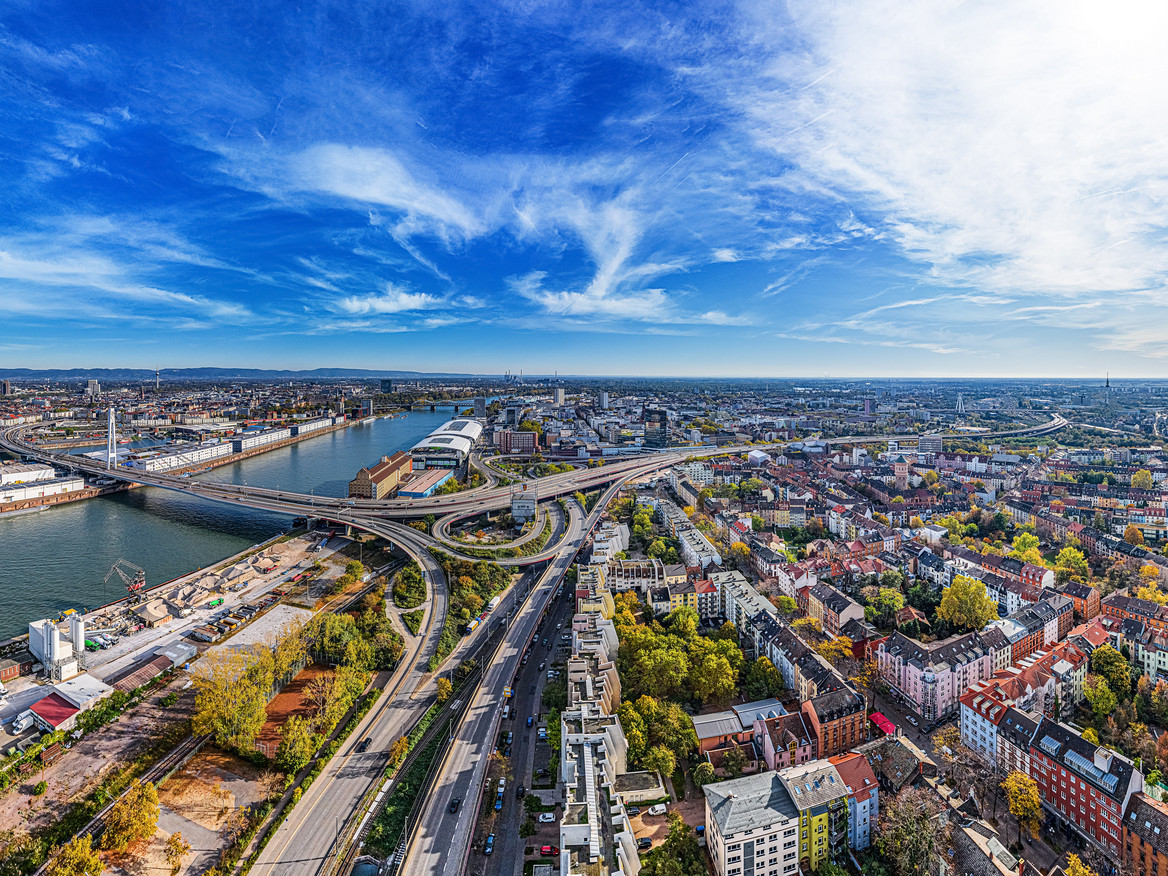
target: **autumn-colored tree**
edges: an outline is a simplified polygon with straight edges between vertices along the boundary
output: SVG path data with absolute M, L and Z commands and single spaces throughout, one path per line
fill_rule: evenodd
M 409 751 L 409 743 L 407 737 L 399 737 L 390 747 L 388 754 L 388 760 L 391 766 L 398 767 L 405 758 Z
M 1098 876 L 1097 872 L 1082 862 L 1078 855 L 1072 854 L 1068 857 L 1067 865 L 1064 869 L 1065 876 Z
M 726 775 L 730 778 L 735 778 L 740 777 L 747 764 L 747 759 L 745 754 L 739 746 L 726 751 L 721 762 Z
M 942 809 L 941 801 L 931 790 L 920 787 L 907 787 L 898 794 L 881 802 L 877 839 L 879 849 L 898 876 L 921 876 L 930 872 L 930 865 L 947 842 L 948 822 L 936 817 Z
M 1131 481 L 1132 489 L 1149 490 L 1153 489 L 1154 481 L 1153 477 L 1150 471 L 1146 469 L 1141 469 L 1133 474 Z
M 104 866 L 96 850 L 92 849 L 92 835 L 76 836 L 63 846 L 49 864 L 45 876 L 98 876 L 103 872 Z
M 987 596 L 985 582 L 959 574 L 945 591 L 937 611 L 937 616 L 967 630 L 981 630 L 991 620 L 997 617 L 997 607 L 995 602 Z
M 292 775 L 298 772 L 309 762 L 320 743 L 320 737 L 315 734 L 306 719 L 299 715 L 291 715 L 280 728 L 280 739 L 275 758 L 276 765 L 287 774 Z
M 160 809 L 157 791 L 153 784 L 139 780 L 134 782 L 109 811 L 101 841 L 103 849 L 121 852 L 131 843 L 152 836 L 156 830 L 160 813 Z
M 1032 533 L 1021 532 L 1014 538 L 1009 556 L 1031 564 L 1040 566 L 1045 565 L 1039 546 L 1041 541 Z
M 191 851 L 192 847 L 190 843 L 186 841 L 180 831 L 170 834 L 165 847 L 165 858 L 171 869 L 172 874 L 177 874 L 182 865 L 183 858 Z
M 195 734 L 210 734 L 218 746 L 248 752 L 266 721 L 266 708 L 273 684 L 271 652 L 263 648 L 257 653 L 213 649 L 201 659 L 192 675 L 196 689 L 195 712 L 192 721 Z
M 853 659 L 853 642 L 848 636 L 838 636 L 819 645 L 816 650 L 831 664 L 837 665 L 845 661 Z
M 922 519 L 918 516 L 915 515 L 910 518 L 909 525 L 911 529 L 919 529 L 924 527 L 924 523 Z
M 1141 546 L 1145 543 L 1142 531 L 1133 523 L 1129 523 L 1125 528 L 1123 537 L 1126 542 L 1134 546 Z
M 451 681 L 444 677 L 437 680 L 436 685 L 437 702 L 440 704 L 445 703 L 453 693 L 453 686 Z
M 1006 793 L 1009 809 L 1019 823 L 1019 843 L 1021 839 L 1021 832 L 1024 827 L 1030 837 L 1036 836 L 1039 830 L 1042 817 L 1040 796 L 1036 782 L 1027 774 L 1013 769 L 1002 783 L 1002 788 Z
M 1086 727 L 1081 734 L 1082 739 L 1094 745 L 1098 746 L 1100 742 L 1098 735 L 1094 728 Z
M 1156 584 L 1147 584 L 1137 588 L 1135 594 L 1137 598 L 1142 599 L 1162 605 L 1168 604 L 1168 593 L 1163 592 Z
M 801 638 L 814 640 L 822 633 L 822 624 L 818 619 L 809 617 L 803 617 L 792 622 L 790 626 Z
M 876 659 L 870 657 L 858 664 L 849 675 L 849 679 L 855 684 L 857 688 L 865 697 L 869 709 L 873 708 L 877 686 L 882 683 L 879 665 Z

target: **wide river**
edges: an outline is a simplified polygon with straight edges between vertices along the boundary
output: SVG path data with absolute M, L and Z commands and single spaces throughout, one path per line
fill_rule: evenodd
M 111 496 L 70 503 L 31 513 L 0 516 L 0 544 L 4 549 L 0 568 L 0 641 L 26 631 L 28 622 L 52 616 L 67 608 L 95 607 L 125 592 L 116 575 L 107 585 L 102 583 L 113 563 L 121 557 L 145 569 L 149 587 L 222 560 L 289 527 L 289 516 L 232 506 L 158 488 L 140 488 Z M 200 474 L 199 479 L 262 486 L 341 497 L 358 469 L 398 450 L 407 449 L 451 416 L 451 412 L 416 412 L 351 427 Z

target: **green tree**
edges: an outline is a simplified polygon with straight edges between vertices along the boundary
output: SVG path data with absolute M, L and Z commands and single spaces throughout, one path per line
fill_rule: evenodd
M 92 849 L 92 835 L 87 835 L 74 837 L 59 850 L 46 871 L 46 876 L 98 876 L 103 872 L 104 866 L 96 850 Z
M 937 611 L 938 617 L 967 630 L 981 630 L 991 620 L 998 616 L 995 602 L 987 596 L 985 583 L 979 580 L 959 575 L 946 590 Z
M 291 715 L 284 723 L 280 730 L 281 739 L 277 749 L 275 761 L 278 768 L 289 775 L 294 775 L 308 763 L 320 743 L 320 737 L 313 733 L 307 721 L 301 715 Z
M 633 763 L 641 763 L 648 750 L 648 731 L 644 720 L 633 703 L 625 701 L 618 707 L 618 716 L 626 738 L 628 760 Z
M 1009 556 L 1038 566 L 1045 565 L 1039 548 L 1040 542 L 1037 536 L 1030 533 L 1022 532 L 1015 536 Z
M 905 604 L 904 595 L 897 589 L 886 587 L 881 587 L 870 601 L 872 605 L 885 625 L 889 624 L 892 618 Z
M 1084 684 L 1084 694 L 1098 720 L 1102 720 L 1115 711 L 1118 704 L 1118 700 L 1105 679 L 1101 676 L 1093 675 L 1088 675 Z
M 676 767 L 677 761 L 673 751 L 665 745 L 656 745 L 649 750 L 642 759 L 642 765 L 644 769 L 660 773 L 664 777 L 670 777 Z
M 695 635 L 700 623 L 700 616 L 692 607 L 683 605 L 671 611 L 664 621 L 670 632 L 688 641 Z
M 791 597 L 784 595 L 771 597 L 772 602 L 780 613 L 787 615 L 793 615 L 798 609 L 797 602 Z
M 1073 547 L 1069 546 L 1062 549 L 1057 556 L 1055 566 L 1056 581 L 1061 584 L 1072 581 L 1086 583 L 1090 575 L 1090 571 L 1086 559 L 1081 551 Z
M 153 835 L 157 827 L 160 811 L 157 790 L 153 784 L 139 780 L 134 782 L 110 810 L 107 816 L 105 829 L 101 836 L 102 848 L 122 853 L 132 842 L 148 838 Z
M 737 778 L 741 775 L 747 764 L 747 759 L 745 754 L 740 747 L 736 747 L 726 752 L 721 763 L 727 776 L 731 778 Z
M 671 811 L 668 816 L 670 826 L 665 840 L 644 859 L 640 876 L 706 876 L 707 871 L 703 854 L 693 831 L 677 813 Z
M 785 683 L 782 675 L 769 658 L 762 656 L 752 663 L 745 674 L 743 685 L 745 695 L 751 700 L 757 700 L 779 696 L 785 689 Z
M 716 774 L 713 766 L 707 761 L 702 761 L 692 771 L 691 777 L 695 785 L 700 788 L 717 780 Z
M 1090 658 L 1090 666 L 1092 671 L 1106 679 L 1108 685 L 1119 700 L 1125 700 L 1130 698 L 1132 691 L 1132 668 L 1129 662 L 1109 644 L 1105 644 L 1093 651 Z

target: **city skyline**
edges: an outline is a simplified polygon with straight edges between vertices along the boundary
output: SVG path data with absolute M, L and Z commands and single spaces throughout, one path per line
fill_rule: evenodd
M 1162 288 L 1168 267 L 1162 220 L 1168 167 L 1156 147 L 1164 126 L 1162 14 L 1139 6 L 1066 8 L 1053 22 L 1043 4 L 1019 4 L 1005 25 L 993 10 L 906 3 L 891 11 L 859 4 L 701 5 L 668 11 L 654 4 L 526 9 L 474 3 L 441 10 L 402 3 L 378 12 L 356 2 L 313 14 L 258 2 L 248 14 L 177 3 L 155 12 L 121 1 L 90 12 L 70 3 L 13 5 L 0 14 L 5 218 L 0 219 L 0 301 L 7 315 L 0 360 L 7 367 L 345 367 L 432 372 L 721 376 L 1161 376 L 1165 345 Z

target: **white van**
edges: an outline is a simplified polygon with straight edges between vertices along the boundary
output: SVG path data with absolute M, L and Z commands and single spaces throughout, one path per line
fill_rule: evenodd
M 503 710 L 503 714 L 502 716 L 504 720 L 508 719 L 510 716 L 510 709 L 511 709 L 510 705 L 505 705 Z
M 648 814 L 654 816 L 666 814 L 666 804 L 660 803 L 649 807 Z
M 17 716 L 12 725 L 12 733 L 19 734 L 31 727 L 34 721 L 33 712 L 29 709 Z

